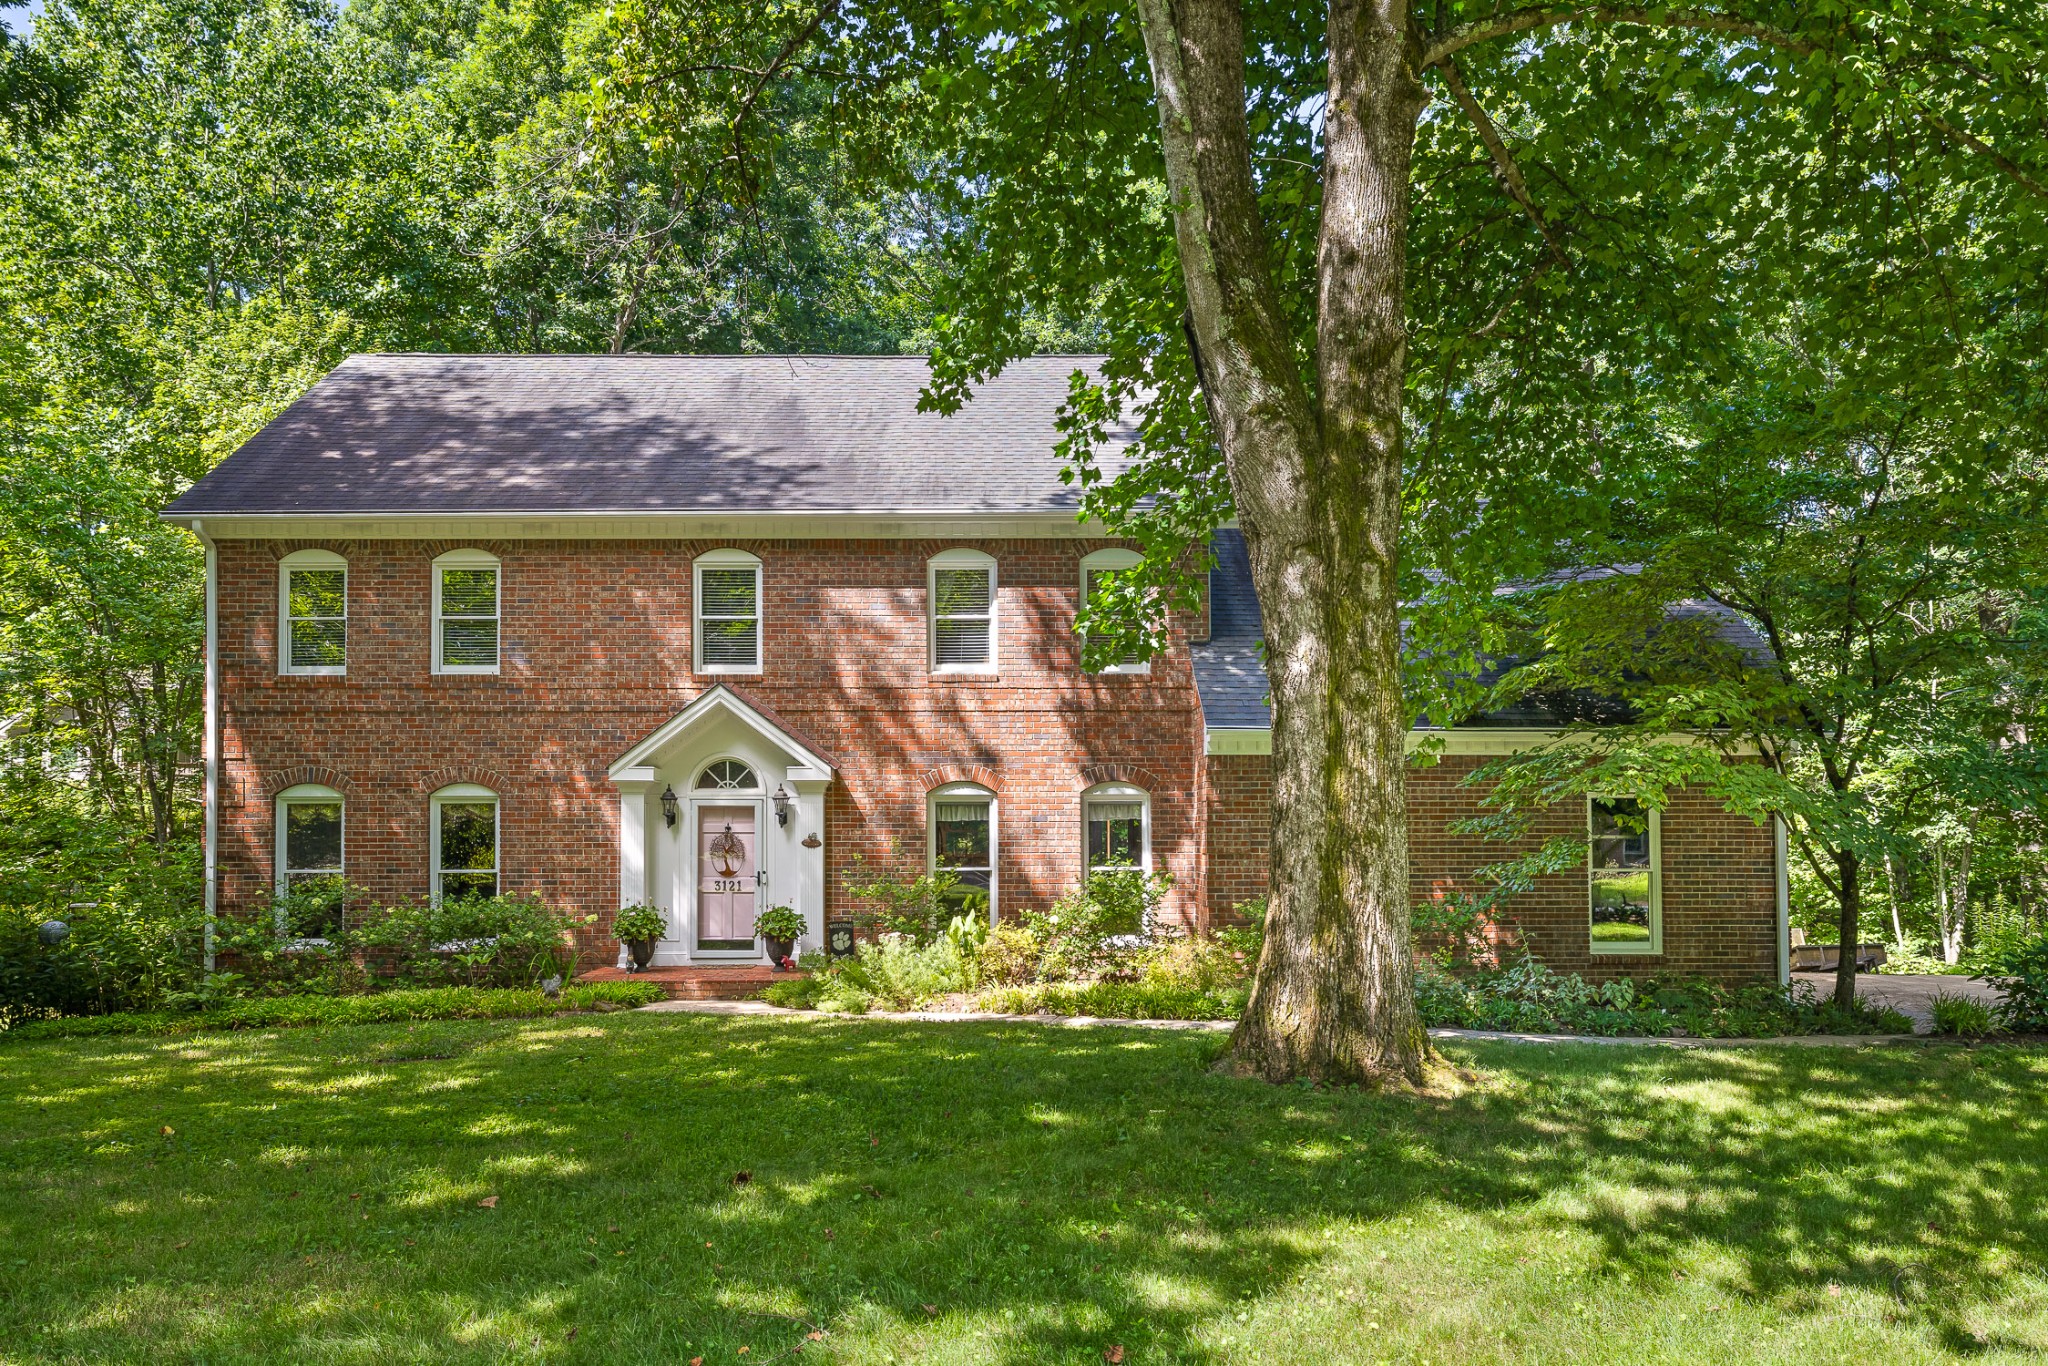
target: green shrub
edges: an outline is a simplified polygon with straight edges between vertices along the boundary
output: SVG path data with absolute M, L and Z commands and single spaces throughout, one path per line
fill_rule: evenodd
M 1037 972 L 1041 946 L 1036 937 L 1018 923 L 1007 921 L 993 927 L 976 951 L 974 961 L 976 979 L 981 983 L 998 986 L 1022 985 L 1033 980 Z
M 1808 983 L 1785 987 L 1768 982 L 1733 988 L 1698 980 L 1633 982 L 1624 978 L 1595 986 L 1574 974 L 1559 974 L 1525 957 L 1504 969 L 1457 978 L 1426 964 L 1417 970 L 1416 991 L 1418 1009 L 1426 1026 L 1519 1032 L 1559 1032 L 1606 1036 L 1654 1036 L 1677 1031 L 1697 1037 L 1773 1037 L 1814 1034 L 1910 1033 L 1911 1021 L 1895 1010 L 1861 1003 L 1847 1012 L 1818 997 Z
M 336 996 L 367 989 L 367 977 L 355 948 L 354 923 L 370 911 L 364 891 L 334 880 L 324 879 L 266 895 L 249 916 L 221 916 L 213 927 L 216 959 L 230 971 L 230 980 L 257 994 L 312 993 Z
M 1263 949 L 1264 937 L 1264 925 L 1268 910 L 1266 898 L 1260 897 L 1237 903 L 1232 912 L 1244 923 L 1227 926 L 1213 931 L 1211 937 L 1234 954 L 1240 955 L 1248 970 L 1255 970 Z
M 870 872 L 863 856 L 855 853 L 844 884 L 851 895 L 876 905 L 875 917 L 883 931 L 923 944 L 937 939 L 953 918 L 976 902 L 984 916 L 988 908 L 985 894 L 960 892 L 957 875 L 947 870 L 906 874 Z
M 2015 1032 L 2028 1033 L 2048 1032 L 2048 934 L 2011 944 L 1994 955 L 1988 955 L 1978 979 L 1989 983 L 2000 992 L 1999 1018 L 2004 1027 Z
M 1171 876 L 1130 871 L 1095 872 L 1043 912 L 1027 911 L 1021 920 L 1024 928 L 1040 945 L 1036 976 L 1042 981 L 1065 981 L 1091 978 L 1118 966 L 1131 973 L 1135 969 L 1117 962 L 1155 930 L 1157 906 L 1171 885 Z
M 1183 935 L 1163 940 L 1137 955 L 1137 981 L 1150 987 L 1204 993 L 1247 988 L 1251 966 L 1242 952 L 1215 936 Z
M 953 938 L 944 936 L 922 945 L 909 936 L 891 933 L 861 943 L 853 956 L 825 961 L 809 956 L 799 965 L 811 970 L 806 977 L 778 981 L 765 990 L 763 998 L 778 1006 L 863 1014 L 871 1009 L 908 1010 L 924 1007 L 940 996 L 967 989 L 973 971 L 970 961 Z
M 1933 1033 L 1970 1038 L 1980 1038 L 1995 1032 L 1997 1021 L 1991 1007 L 1981 1001 L 1955 993 L 1943 991 L 1934 994 L 1929 1002 Z
M 453 987 L 398 990 L 342 997 L 310 995 L 252 998 L 233 1001 L 199 1012 L 130 1012 L 30 1021 L 0 1033 L 0 1037 L 12 1041 L 125 1034 L 164 1034 L 237 1029 L 351 1025 L 403 1021 L 516 1018 L 582 1011 L 628 1008 L 649 1004 L 663 996 L 660 988 L 648 983 L 616 982 L 565 987 L 553 998 L 536 989 Z
M 73 909 L 60 905 L 0 905 L 0 1023 L 52 1014 L 90 1014 L 161 1007 L 170 995 L 189 988 L 198 981 L 203 950 L 204 917 L 197 905 L 147 899 L 114 901 Z M 50 919 L 67 923 L 71 932 L 57 945 L 42 944 L 38 928 Z
M 536 983 L 550 976 L 571 976 L 575 963 L 570 919 L 551 908 L 537 895 L 516 893 L 491 897 L 447 898 L 438 903 L 412 901 L 368 912 L 346 937 L 347 945 L 381 961 L 398 981 L 411 985 L 515 986 Z

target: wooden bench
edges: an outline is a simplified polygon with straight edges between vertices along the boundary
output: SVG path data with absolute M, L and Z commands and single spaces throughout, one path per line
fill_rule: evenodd
M 1834 971 L 1839 967 L 1841 952 L 1840 944 L 1808 944 L 1802 930 L 1795 928 L 1790 931 L 1790 968 L 1795 971 Z M 1859 944 L 1856 950 L 1856 971 L 1861 972 L 1874 971 L 1889 960 L 1884 946 Z

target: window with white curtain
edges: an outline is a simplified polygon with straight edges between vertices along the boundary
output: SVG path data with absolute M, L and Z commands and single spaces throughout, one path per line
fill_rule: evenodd
M 694 607 L 695 671 L 703 673 L 759 673 L 762 666 L 761 563 L 757 557 L 740 550 L 719 550 L 700 555 L 694 562 Z
M 339 555 L 323 550 L 297 551 L 280 561 L 280 630 L 279 671 L 284 674 L 339 675 L 347 673 L 347 562 Z
M 1084 852 L 1087 871 L 1148 871 L 1150 866 L 1149 797 L 1143 790 L 1123 784 L 1107 784 L 1091 788 L 1083 796 Z
M 952 873 L 956 879 L 949 897 L 960 910 L 985 910 L 993 918 L 995 908 L 996 804 L 993 792 L 973 784 L 953 784 L 935 790 L 929 797 L 928 850 L 931 871 Z
M 930 666 L 934 672 L 994 672 L 997 659 L 997 589 L 996 560 L 981 552 L 965 550 L 943 552 L 928 561 L 928 593 L 930 628 Z
M 501 570 L 498 558 L 479 550 L 458 550 L 436 558 L 433 568 L 433 671 L 445 674 L 491 674 L 499 671 Z

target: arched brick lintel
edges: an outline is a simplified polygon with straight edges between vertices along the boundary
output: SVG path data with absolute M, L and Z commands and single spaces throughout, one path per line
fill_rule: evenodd
M 506 794 L 511 781 L 504 775 L 478 766 L 458 766 L 431 771 L 420 778 L 417 789 L 422 796 L 427 796 L 445 787 L 460 783 L 476 784 L 488 788 L 502 799 Z
M 332 768 L 316 765 L 302 765 L 270 772 L 263 778 L 262 791 L 265 799 L 273 799 L 288 788 L 304 784 L 316 784 L 332 788 L 341 793 L 345 800 L 353 800 L 357 794 L 356 785 L 344 774 Z
M 1106 783 L 1121 783 L 1135 786 L 1149 793 L 1159 791 L 1168 785 L 1156 772 L 1139 765 L 1110 762 L 1082 766 L 1079 771 L 1083 786 L 1090 787 Z
M 920 774 L 921 787 L 927 792 L 947 784 L 961 782 L 975 783 L 997 793 L 1001 793 L 1001 780 L 996 771 L 987 765 L 956 762 L 947 762 L 928 768 Z

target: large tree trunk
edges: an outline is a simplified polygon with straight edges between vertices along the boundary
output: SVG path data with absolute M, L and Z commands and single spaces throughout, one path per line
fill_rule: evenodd
M 1263 615 L 1273 714 L 1273 828 L 1266 946 L 1233 1047 L 1240 1066 L 1272 1080 L 1419 1081 L 1427 1046 L 1414 1009 L 1408 911 L 1404 733 L 1396 582 L 1405 352 L 1405 255 L 1411 147 L 1424 94 L 1411 68 L 1401 7 L 1381 1 L 1332 5 L 1315 394 L 1300 372 L 1278 297 L 1254 190 L 1244 109 L 1244 36 L 1240 12 L 1231 0 L 1140 0 L 1200 378 L 1229 475 Z

